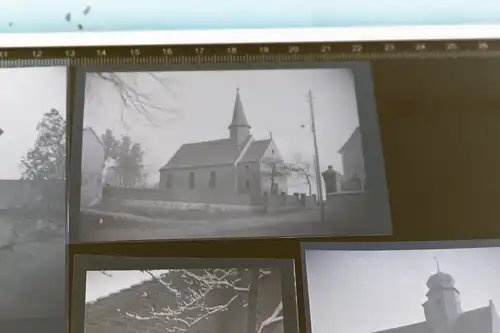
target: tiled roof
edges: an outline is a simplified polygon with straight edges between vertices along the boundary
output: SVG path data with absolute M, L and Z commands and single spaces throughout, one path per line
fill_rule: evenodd
M 455 333 L 493 333 L 493 329 L 492 325 L 493 323 L 492 312 L 490 306 L 484 307 L 462 313 L 458 319 L 452 332 Z
M 385 330 L 376 332 L 377 333 L 427 333 L 431 333 L 428 328 L 426 322 L 420 322 L 413 324 L 404 326 Z
M 240 154 L 240 150 L 233 140 L 229 139 L 224 139 L 220 140 L 216 140 L 182 145 L 166 165 L 159 170 L 207 166 L 215 166 L 235 163 Z M 241 160 L 240 163 L 245 163 L 257 161 L 262 157 L 270 143 L 270 140 L 260 140 L 258 141 L 253 141 Z
M 224 139 L 220 140 L 216 140 L 182 145 L 166 165 L 159 170 L 168 169 L 184 168 L 202 166 L 214 166 L 234 163 L 240 154 L 238 147 L 234 141 L 230 139 Z

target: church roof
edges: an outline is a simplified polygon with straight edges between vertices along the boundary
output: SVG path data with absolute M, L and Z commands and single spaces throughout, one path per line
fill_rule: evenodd
M 235 102 L 231 124 L 230 123 L 229 128 L 234 127 L 246 127 L 250 128 L 251 127 L 248 122 L 248 121 L 244 112 L 243 104 L 242 104 L 239 92 L 239 89 L 237 89 L 236 97 Z
M 240 151 L 234 141 L 230 139 L 223 139 L 219 140 L 215 140 L 195 143 L 185 144 L 181 146 L 166 165 L 159 170 L 168 169 L 186 168 L 190 167 L 222 165 L 234 163 L 240 153 Z
M 249 163 L 254 162 L 260 160 L 266 151 L 269 146 L 271 142 L 271 139 L 265 139 L 267 140 L 263 140 L 253 141 L 250 145 L 250 146 L 245 153 L 239 162 L 242 163 Z
M 223 139 L 182 145 L 165 166 L 159 170 L 174 169 L 179 169 L 193 167 L 213 166 L 231 164 L 235 163 L 239 156 L 241 151 L 232 139 Z M 254 162 L 260 160 L 265 152 L 271 141 L 269 140 L 263 140 L 253 141 L 250 145 L 240 161 L 245 163 Z
M 455 282 L 453 278 L 450 274 L 444 272 L 438 271 L 438 272 L 430 277 L 427 282 L 427 285 L 430 290 L 434 289 L 445 288 L 450 288 L 454 287 Z
M 493 325 L 495 321 L 496 312 L 493 304 L 490 300 L 490 305 L 480 308 L 464 312 L 460 315 L 450 333 L 468 333 L 472 332 L 477 333 L 495 333 Z M 376 332 L 377 333 L 432 333 L 425 322 L 420 322 L 415 324 L 385 330 Z

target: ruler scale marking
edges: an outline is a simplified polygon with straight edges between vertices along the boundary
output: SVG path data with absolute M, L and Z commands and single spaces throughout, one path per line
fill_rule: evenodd
M 0 67 L 59 66 L 65 66 L 69 65 L 98 67 L 127 65 L 158 66 L 173 64 L 242 64 L 310 62 L 347 61 L 364 61 L 390 59 L 449 59 L 479 57 L 500 57 L 500 40 L 476 41 L 464 40 L 460 41 L 391 42 L 387 41 L 359 43 L 297 43 L 289 44 L 285 43 L 269 44 L 243 44 L 238 46 L 216 45 L 182 45 L 130 46 L 63 47 L 0 49 Z

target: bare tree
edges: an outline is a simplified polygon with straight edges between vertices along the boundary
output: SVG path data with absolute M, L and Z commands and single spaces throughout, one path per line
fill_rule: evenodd
M 170 116 L 174 115 L 178 112 L 171 104 L 173 99 L 175 99 L 175 93 L 172 88 L 174 84 L 169 78 L 154 72 L 130 72 L 126 73 L 110 72 L 97 72 L 87 74 L 86 81 L 86 98 L 89 100 L 96 100 L 101 103 L 104 99 L 118 97 L 121 102 L 119 109 L 119 119 L 126 129 L 130 127 L 129 123 L 135 121 L 129 118 L 134 115 L 142 118 L 149 125 L 153 127 L 157 127 L 161 125 L 161 119 Z M 162 91 L 162 101 L 159 103 L 153 100 L 151 94 L 152 91 Z M 163 99 L 171 99 L 167 102 Z
M 285 164 L 283 167 L 286 170 L 297 175 L 299 178 L 303 179 L 308 186 L 309 196 L 313 195 L 312 194 L 312 168 L 313 170 L 311 163 L 304 161 L 300 155 L 294 155 L 294 162 Z
M 261 176 L 266 180 L 270 181 L 270 186 L 271 194 L 277 186 L 279 180 L 290 175 L 291 171 L 283 161 L 275 158 L 270 157 L 268 158 L 264 158 L 261 162 Z
M 112 95 L 118 96 L 122 103 L 121 108 L 119 108 L 119 119 L 125 128 L 130 128 L 129 123 L 134 121 L 129 119 L 132 114 L 138 115 L 145 120 L 147 124 L 153 127 L 160 126 L 162 122 L 160 118 L 177 113 L 177 110 L 167 103 L 155 103 L 151 98 L 150 91 L 159 88 L 164 92 L 164 97 L 175 97 L 172 87 L 172 80 L 156 72 L 139 72 L 135 73 L 129 72 L 96 72 L 90 73 L 86 76 L 87 84 L 85 93 L 86 97 L 99 99 L 108 98 Z M 79 11 L 73 12 L 67 12 L 64 16 L 64 20 L 71 26 L 80 31 L 86 30 L 86 26 L 84 22 L 87 18 L 94 10 L 89 4 Z M 148 86 L 148 92 L 144 91 L 140 86 Z
M 151 271 L 143 271 L 162 286 L 168 296 L 166 304 L 162 300 L 162 307 L 158 309 L 155 303 L 144 307 L 145 311 L 138 313 L 119 310 L 120 315 L 140 321 L 154 321 L 161 324 L 161 328 L 169 332 L 189 332 L 205 320 L 219 313 L 228 311 L 230 306 L 238 304 L 249 311 L 249 325 L 246 333 L 267 333 L 283 321 L 282 308 L 282 301 L 277 302 L 271 313 L 265 314 L 265 319 L 256 320 L 258 312 L 262 311 L 257 308 L 256 299 L 250 295 L 257 293 L 260 281 L 277 273 L 271 269 L 246 269 L 230 268 L 228 269 L 173 269 L 162 275 L 155 274 Z M 228 297 L 209 297 L 214 293 L 222 292 Z M 109 272 L 101 271 L 104 275 L 111 276 Z

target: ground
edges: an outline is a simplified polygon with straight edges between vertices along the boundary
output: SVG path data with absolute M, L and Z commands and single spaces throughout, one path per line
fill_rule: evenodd
M 2 266 L 0 273 L 0 325 L 3 320 L 15 318 L 52 317 L 65 312 L 66 286 L 66 269 L 64 226 L 63 219 L 55 223 L 48 220 L 15 217 L 0 213 L 0 262 Z M 5 245 L 15 243 L 11 248 Z M 14 231 L 20 235 L 14 236 Z
M 158 218 L 139 216 L 129 213 L 107 213 L 95 210 L 87 210 L 82 216 L 80 224 L 80 234 L 79 241 L 86 242 L 165 239 L 246 237 L 244 238 L 261 237 L 312 236 L 327 235 L 343 235 L 342 230 L 334 230 L 332 221 L 321 221 L 319 209 L 299 209 L 292 211 L 276 213 L 242 214 L 238 217 L 234 214 L 210 214 L 198 211 L 176 214 L 166 217 Z M 99 225 L 100 216 L 104 216 L 103 223 Z

